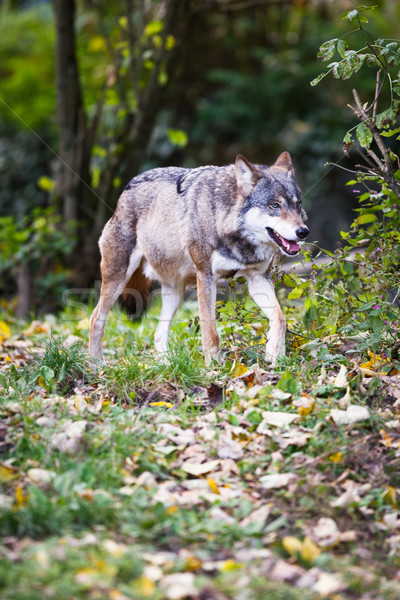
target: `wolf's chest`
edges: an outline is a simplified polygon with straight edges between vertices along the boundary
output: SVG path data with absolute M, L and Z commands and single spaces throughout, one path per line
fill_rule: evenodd
M 259 271 L 263 273 L 267 272 L 270 266 L 275 253 L 272 249 L 270 252 L 264 254 L 263 259 L 250 264 L 230 257 L 224 256 L 220 251 L 216 250 L 212 253 L 211 262 L 212 273 L 216 279 L 223 277 L 229 277 L 237 275 L 246 275 L 246 271 Z

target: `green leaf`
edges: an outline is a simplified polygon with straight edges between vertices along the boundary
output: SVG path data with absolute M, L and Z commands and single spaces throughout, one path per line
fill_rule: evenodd
M 185 131 L 181 130 L 173 129 L 168 129 L 167 132 L 167 136 L 172 145 L 182 148 L 183 148 L 188 145 L 189 140 L 187 135 Z
M 249 422 L 254 425 L 259 425 L 262 420 L 262 417 L 259 411 L 255 410 L 254 410 L 247 414 L 247 417 L 246 417 Z
M 368 213 L 360 215 L 355 221 L 358 225 L 368 224 L 366 223 L 371 223 L 378 220 L 376 215 L 372 213 Z
M 333 56 L 335 53 L 337 38 L 328 41 L 322 44 L 317 55 L 320 60 L 325 61 L 330 60 Z
M 351 21 L 355 19 L 357 17 L 359 13 L 357 9 L 352 9 L 354 10 L 347 11 L 341 15 L 341 20 L 347 19 L 347 20 Z
M 345 274 L 352 275 L 354 272 L 354 265 L 350 262 L 346 261 L 342 263 L 341 268 L 342 272 Z
M 395 122 L 396 118 L 396 114 L 395 110 L 391 107 L 386 110 L 376 115 L 376 124 L 378 128 L 380 128 L 391 125 Z
M 390 137 L 398 133 L 400 133 L 400 128 L 397 128 L 397 129 L 386 131 L 382 131 L 381 130 L 380 135 L 386 137 Z
M 104 148 L 98 145 L 94 145 L 92 150 L 92 154 L 95 156 L 100 156 L 98 157 L 105 158 L 107 155 L 107 150 Z
M 348 48 L 348 45 L 346 41 L 342 39 L 339 39 L 337 45 L 337 49 L 342 58 L 346 57 L 345 56 L 345 52 Z
M 341 78 L 341 77 L 343 73 L 343 66 L 344 68 L 343 62 L 335 62 L 333 63 L 332 63 L 328 66 L 332 69 L 332 73 L 335 79 Z
M 42 366 L 40 369 L 40 374 L 42 377 L 46 385 L 49 385 L 54 378 L 55 374 L 54 370 L 47 366 Z
M 303 293 L 304 290 L 302 288 L 296 287 L 288 294 L 288 299 L 291 300 L 293 300 L 301 297 Z
M 369 149 L 371 143 L 373 138 L 370 129 L 362 122 L 357 126 L 356 131 L 357 138 L 361 146 L 367 149 Z
M 310 82 L 310 85 L 314 87 L 315 86 L 329 73 L 322 73 Z
M 282 278 L 282 281 L 285 286 L 292 288 L 296 287 L 297 283 L 295 279 L 287 274 L 285 273 Z

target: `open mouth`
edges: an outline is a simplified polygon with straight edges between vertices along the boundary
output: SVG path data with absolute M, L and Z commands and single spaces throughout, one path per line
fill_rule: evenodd
M 297 242 L 289 240 L 283 237 L 274 230 L 268 227 L 267 226 L 267 231 L 272 240 L 287 254 L 291 256 L 296 255 L 299 250 L 299 245 Z

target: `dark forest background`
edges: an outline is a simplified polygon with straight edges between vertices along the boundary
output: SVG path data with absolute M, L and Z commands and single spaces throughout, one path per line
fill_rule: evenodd
M 354 86 L 362 95 L 375 93 L 366 66 L 350 82 L 328 78 L 315 88 L 309 84 L 324 68 L 317 59 L 318 46 L 328 39 L 344 35 L 352 27 L 339 16 L 357 5 L 353 0 L 119 0 L 111 2 L 99 0 L 24 2 L 1 0 L 0 13 L 0 290 L 19 316 L 27 316 L 30 310 L 52 310 L 66 288 L 90 288 L 99 277 L 98 237 L 124 186 L 138 172 L 157 166 L 232 163 L 239 152 L 255 162 L 270 164 L 283 149 L 291 152 L 310 218 L 311 238 L 332 250 L 351 221 L 355 199 L 351 187 L 345 187 L 353 161 L 343 155 L 342 142 L 345 132 L 357 122 L 347 106 Z M 379 0 L 368 28 L 372 35 L 389 38 L 397 36 L 400 11 L 397 1 Z

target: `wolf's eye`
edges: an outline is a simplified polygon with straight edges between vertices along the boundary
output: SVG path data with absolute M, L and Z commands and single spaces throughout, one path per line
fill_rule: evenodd
M 279 203 L 275 202 L 273 203 L 271 203 L 270 206 L 271 208 L 275 209 L 279 208 L 280 204 L 279 206 Z
M 302 208 L 302 202 L 300 201 L 299 200 L 296 204 L 297 209 L 300 211 Z

